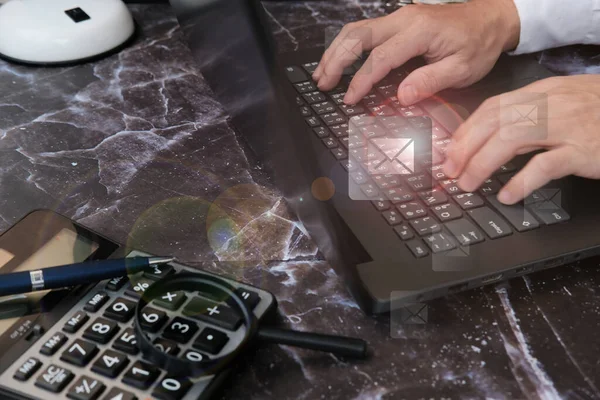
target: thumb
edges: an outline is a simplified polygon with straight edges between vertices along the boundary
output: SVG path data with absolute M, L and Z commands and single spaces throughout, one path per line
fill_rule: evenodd
M 462 62 L 451 56 L 434 63 L 417 69 L 408 75 L 403 81 L 399 87 L 397 96 L 401 103 L 406 106 L 411 105 L 425 99 L 442 90 L 447 88 L 456 86 L 464 82 L 468 79 L 468 71 Z

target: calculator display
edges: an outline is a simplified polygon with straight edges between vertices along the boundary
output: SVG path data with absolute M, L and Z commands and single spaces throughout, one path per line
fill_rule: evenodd
M 80 262 L 85 260 L 99 248 L 99 244 L 68 229 L 62 229 L 53 237 L 10 272 L 30 271 L 43 268 Z M 39 301 L 48 291 L 42 291 L 20 296 L 7 296 L 7 298 L 0 298 L 0 310 L 4 307 L 12 307 L 8 300 L 21 297 L 23 301 L 29 301 L 34 311 L 37 307 L 36 306 Z M 8 318 L 6 319 L 0 319 L 0 336 L 10 328 L 20 318 Z M 13 255 L 6 250 L 0 248 L 0 270 L 0 274 L 4 272 L 1 268 L 5 266 L 9 261 L 13 259 Z

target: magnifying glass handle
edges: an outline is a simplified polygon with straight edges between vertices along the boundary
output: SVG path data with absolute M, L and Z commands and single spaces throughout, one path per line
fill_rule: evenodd
M 329 352 L 340 356 L 364 359 L 367 355 L 367 343 L 362 339 L 298 331 L 266 327 L 261 327 L 257 334 L 259 339 L 272 343 L 281 344 L 320 351 Z

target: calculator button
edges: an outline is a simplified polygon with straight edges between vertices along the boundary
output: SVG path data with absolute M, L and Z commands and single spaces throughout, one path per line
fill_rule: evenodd
M 162 295 L 158 298 L 154 300 L 154 304 L 163 308 L 174 311 L 178 309 L 187 298 L 184 292 L 180 291 L 175 292 L 168 292 Z
M 50 356 L 56 353 L 56 352 L 67 340 L 67 336 L 60 332 L 58 332 L 48 339 L 46 343 L 43 344 L 40 350 L 40 353 L 46 355 Z
M 199 350 L 207 352 L 213 354 L 218 354 L 225 345 L 229 340 L 228 335 L 220 331 L 208 327 L 202 330 L 202 331 L 194 343 L 193 347 Z
M 129 283 L 125 293 L 127 296 L 132 297 L 136 299 L 139 299 L 146 289 L 156 281 L 146 278 L 141 278 Z
M 120 353 L 116 352 L 112 350 L 106 350 L 94 363 L 91 368 L 93 372 L 112 378 L 114 378 L 119 375 L 129 362 L 129 359 L 124 355 Z
M 162 279 L 174 273 L 175 269 L 171 266 L 167 264 L 161 265 L 152 265 L 149 269 L 145 271 L 143 275 L 148 278 L 156 280 Z
M 78 311 L 66 322 L 62 330 L 69 333 L 74 333 L 78 331 L 89 319 L 89 317 L 86 313 L 82 311 Z
M 192 383 L 189 379 L 180 377 L 171 377 L 167 376 L 157 385 L 152 394 L 152 396 L 160 400 L 178 400 L 182 399 L 192 386 Z
M 109 299 L 110 298 L 108 294 L 103 291 L 99 291 L 101 292 L 96 293 L 86 304 L 84 307 L 85 310 L 91 312 L 95 312 L 99 310 Z
M 98 380 L 85 376 L 81 376 L 71 387 L 67 393 L 67 397 L 74 400 L 96 400 L 99 396 L 105 389 L 105 385 Z
M 182 358 L 183 358 L 188 361 L 193 362 L 201 362 L 209 358 L 205 355 L 199 352 L 192 350 L 187 350 L 184 354 Z
M 139 350 L 137 346 L 137 342 L 135 334 L 132 328 L 128 328 L 120 334 L 113 344 L 113 348 L 131 355 L 136 355 Z
M 165 338 L 173 340 L 180 343 L 187 343 L 198 330 L 199 329 L 196 323 L 192 321 L 179 317 L 175 317 L 170 323 L 163 331 L 163 335 Z
M 149 307 L 145 307 L 142 312 L 141 319 L 141 325 L 143 329 L 151 332 L 155 332 L 159 330 L 164 324 L 168 319 L 168 318 L 165 312 Z
M 137 400 L 137 398 L 134 394 L 124 390 L 114 387 L 101 399 L 104 400 Z
M 229 330 L 236 330 L 243 320 L 235 311 L 226 305 L 220 304 L 204 298 L 199 297 L 195 297 L 184 307 L 183 312 L 184 315 L 210 323 L 211 323 Z
M 27 380 L 42 366 L 42 362 L 37 359 L 33 357 L 28 358 L 15 373 L 13 377 L 18 380 L 23 381 Z
M 105 344 L 109 342 L 112 339 L 119 329 L 119 328 L 116 322 L 103 318 L 98 318 L 83 332 L 83 337 L 90 340 L 100 343 Z
M 112 291 L 117 291 L 121 289 L 127 282 L 129 277 L 125 276 L 120 276 L 122 277 L 116 277 L 109 280 L 106 285 L 106 289 Z
M 162 352 L 171 355 L 175 356 L 179 353 L 180 349 L 176 343 L 172 341 L 160 338 L 158 338 L 153 341 L 154 346 Z
M 104 313 L 104 317 L 115 320 L 121 322 L 125 322 L 129 321 L 135 312 L 136 303 L 130 300 L 124 299 L 126 298 L 119 297 L 106 309 Z
M 255 292 L 242 288 L 237 288 L 236 293 L 252 311 L 260 301 L 260 296 Z M 231 305 L 235 304 L 232 298 L 227 302 Z
M 141 389 L 146 389 L 151 386 L 160 374 L 160 370 L 152 365 L 142 361 L 136 361 L 124 376 L 122 380 L 125 384 Z
M 74 375 L 71 371 L 53 364 L 50 364 L 44 371 L 36 380 L 35 385 L 49 391 L 57 393 L 63 390 L 66 385 L 73 379 Z
M 98 352 L 98 348 L 92 343 L 79 339 L 77 339 L 63 352 L 60 358 L 63 361 L 76 365 L 80 366 L 84 366 L 88 364 L 91 360 Z

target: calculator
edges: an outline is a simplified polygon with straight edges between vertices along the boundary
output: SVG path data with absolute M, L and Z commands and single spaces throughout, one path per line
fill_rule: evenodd
M 137 346 L 133 323 L 137 300 L 152 283 L 182 271 L 215 275 L 174 262 L 168 264 L 153 266 L 142 273 L 103 281 L 93 285 L 43 293 L 36 293 L 37 297 L 24 299 L 20 296 L 0 303 L 0 347 L 0 397 L 15 399 L 45 399 L 50 398 L 80 400 L 177 400 L 208 399 L 216 393 L 235 366 L 229 367 L 216 375 L 197 378 L 175 377 L 145 361 Z M 227 302 L 189 292 L 166 292 L 143 309 L 142 324 L 155 347 L 161 351 L 195 363 L 228 353 L 239 345 L 244 335 L 243 319 Z M 39 268 L 124 254 L 117 244 L 53 212 L 42 210 L 31 213 L 0 237 L 0 273 Z M 268 291 L 226 278 L 219 277 L 233 287 L 259 320 L 273 316 L 277 301 Z M 32 234 L 29 242 L 35 242 L 25 254 L 14 254 L 23 246 L 24 232 L 34 227 L 44 230 L 41 234 Z M 147 253 L 131 251 L 126 257 L 151 256 Z M 23 312 L 25 303 L 29 305 L 29 312 Z M 202 314 L 197 313 L 199 308 L 208 310 Z

